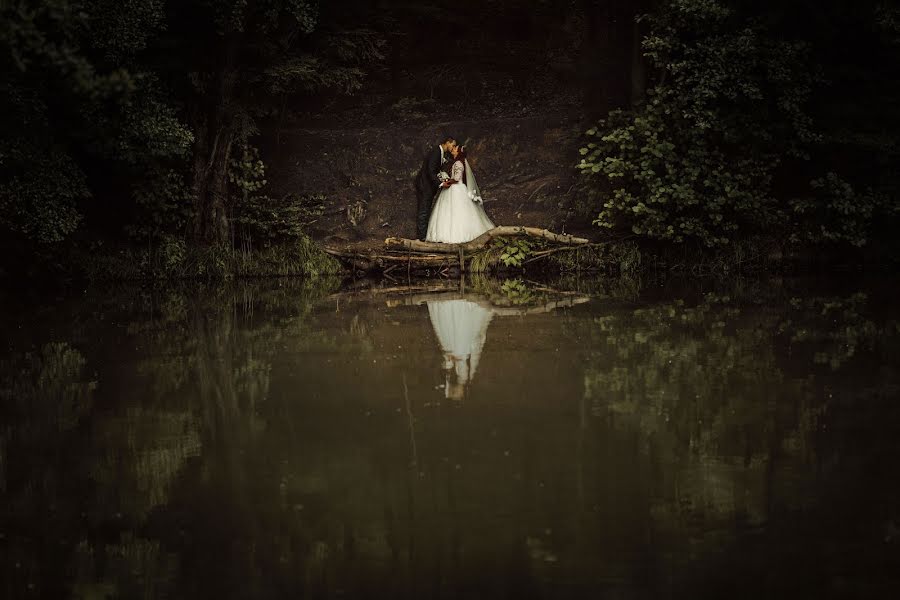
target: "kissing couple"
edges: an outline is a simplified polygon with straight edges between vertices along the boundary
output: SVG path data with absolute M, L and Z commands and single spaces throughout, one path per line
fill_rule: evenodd
M 495 226 L 484 211 L 482 197 L 471 168 L 468 162 L 465 147 L 459 146 L 453 137 L 445 136 L 442 143 L 434 148 L 426 155 L 416 180 L 417 202 L 417 239 L 431 242 L 462 243 L 474 239 Z

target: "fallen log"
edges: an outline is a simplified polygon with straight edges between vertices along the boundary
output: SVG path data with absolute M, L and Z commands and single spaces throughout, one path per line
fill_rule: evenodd
M 357 252 L 328 247 L 324 247 L 323 251 L 339 259 L 359 271 L 367 272 L 380 270 L 385 273 L 400 267 L 404 267 L 409 271 L 413 270 L 436 269 L 440 270 L 446 268 L 459 267 L 456 256 L 444 254 L 430 254 L 394 251 L 388 250 L 383 251 Z
M 484 233 L 475 239 L 468 242 L 457 244 L 434 242 L 428 242 L 403 238 L 390 237 L 385 240 L 385 247 L 390 248 L 403 248 L 409 250 L 439 254 L 459 254 L 461 250 L 466 253 L 479 250 L 490 244 L 496 238 L 522 236 L 540 238 L 557 243 L 569 245 L 581 245 L 588 244 L 590 240 L 565 234 L 557 234 L 541 228 L 518 226 L 498 226 Z
M 405 273 L 408 277 L 414 272 L 426 275 L 454 276 L 458 273 L 500 271 L 511 267 L 502 261 L 501 248 L 495 248 L 492 243 L 495 239 L 526 237 L 546 240 L 550 243 L 529 251 L 523 263 L 512 266 L 513 269 L 544 263 L 562 271 L 609 271 L 618 269 L 623 262 L 634 263 L 634 250 L 629 246 L 620 246 L 600 241 L 596 242 L 566 234 L 559 234 L 535 227 L 515 226 L 499 226 L 488 231 L 472 241 L 459 244 L 436 243 L 396 237 L 387 238 L 382 247 L 323 247 L 325 252 L 337 258 L 358 275 L 369 272 L 380 272 L 385 275 Z

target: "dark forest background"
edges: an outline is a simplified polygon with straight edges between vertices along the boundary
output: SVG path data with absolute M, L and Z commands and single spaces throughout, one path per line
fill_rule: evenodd
M 311 179 L 298 186 L 278 162 L 284 137 L 303 128 L 356 131 L 373 123 L 387 130 L 431 123 L 465 130 L 465 123 L 557 116 L 578 128 L 575 147 L 561 146 L 560 168 L 575 179 L 565 198 L 544 204 L 530 215 L 555 224 L 563 211 L 569 225 L 613 241 L 629 238 L 654 247 L 689 245 L 710 253 L 754 240 L 775 240 L 784 248 L 885 257 L 895 252 L 900 116 L 900 10 L 887 1 L 599 0 L 389 1 L 223 0 L 1 0 L 0 11 L 0 273 L 9 277 L 51 274 L 206 276 L 276 272 L 316 273 L 336 269 L 314 244 L 330 233 L 321 227 L 333 205 L 309 183 L 336 185 Z M 364 151 L 375 172 L 396 149 L 376 138 Z M 305 158 L 328 164 L 328 155 Z M 302 141 L 291 156 L 307 150 Z

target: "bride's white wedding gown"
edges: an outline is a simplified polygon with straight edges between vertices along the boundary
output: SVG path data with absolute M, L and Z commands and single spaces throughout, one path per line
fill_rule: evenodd
M 462 181 L 465 167 L 462 161 L 457 161 L 452 164 L 451 178 L 458 182 L 442 189 L 435 203 L 430 218 L 425 239 L 432 242 L 461 243 L 474 239 L 495 226 L 486 214 L 481 203 L 470 198 L 468 188 Z

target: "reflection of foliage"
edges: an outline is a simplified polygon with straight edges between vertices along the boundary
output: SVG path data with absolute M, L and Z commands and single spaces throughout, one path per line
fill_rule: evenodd
M 648 433 L 669 431 L 679 440 L 691 439 L 694 451 L 720 453 L 741 436 L 733 435 L 738 428 L 751 424 L 765 424 L 769 405 L 759 400 L 759 392 L 784 383 L 776 366 L 771 344 L 771 318 L 763 313 L 751 322 L 738 321 L 743 313 L 726 298 L 707 297 L 699 305 L 690 308 L 680 301 L 641 309 L 622 315 L 614 314 L 596 319 L 596 333 L 610 351 L 598 356 L 597 364 L 585 373 L 586 395 L 594 401 L 594 413 L 612 412 L 627 420 L 635 420 L 635 426 Z
M 803 299 L 795 298 L 790 301 L 793 308 L 778 327 L 778 333 L 787 336 L 794 350 L 802 352 L 806 349 L 812 354 L 812 361 L 817 364 L 828 364 L 832 370 L 837 370 L 861 350 L 872 350 L 875 342 L 880 336 L 879 330 L 872 321 L 862 315 L 867 302 L 867 296 L 861 292 L 846 298 L 828 298 L 816 297 Z
M 172 584 L 177 567 L 174 557 L 163 552 L 158 541 L 136 537 L 130 533 L 125 533 L 117 544 L 98 543 L 96 547 L 87 540 L 82 540 L 75 549 L 73 567 L 75 572 L 74 597 L 81 599 L 117 597 L 149 600 L 168 596 L 167 589 Z
M 808 502 L 794 469 L 779 473 L 774 457 L 810 461 L 823 450 L 818 440 L 833 405 L 854 403 L 837 396 L 872 396 L 874 391 L 843 390 L 845 378 L 832 378 L 829 372 L 810 374 L 813 363 L 829 363 L 832 370 L 846 369 L 852 356 L 869 355 L 883 359 L 900 337 L 893 321 L 880 328 L 869 316 L 864 293 L 842 298 L 815 297 L 786 303 L 782 298 L 765 297 L 752 285 L 731 287 L 732 294 L 708 294 L 695 306 L 683 301 L 665 302 L 634 310 L 615 310 L 595 320 L 590 367 L 585 371 L 584 394 L 595 416 L 607 419 L 617 428 L 641 433 L 644 451 L 660 458 L 676 483 L 676 491 L 660 499 L 654 511 L 664 527 L 688 527 L 701 518 L 708 525 L 734 515 L 760 522 L 768 518 L 771 478 L 786 479 L 785 503 Z M 875 396 L 897 388 L 896 372 L 880 366 Z M 787 372 L 800 357 L 800 376 Z M 778 351 L 788 344 L 790 362 Z M 827 397 L 819 392 L 823 386 L 830 390 Z
M 618 276 L 598 278 L 581 276 L 576 273 L 567 273 L 549 281 L 547 284 L 558 289 L 581 293 L 599 298 L 621 301 L 633 302 L 638 299 L 645 284 L 640 277 L 624 273 Z
M 513 305 L 526 304 L 533 300 L 533 295 L 526 284 L 522 280 L 518 279 L 506 279 L 501 286 L 502 291 Z
M 41 419 L 49 419 L 51 427 L 63 431 L 75 426 L 79 418 L 91 408 L 92 394 L 97 385 L 96 381 L 85 381 L 82 374 L 85 360 L 81 353 L 65 343 L 47 343 L 39 353 L 28 352 L 10 360 L 0 361 L 0 400 L 6 404 L 8 410 L 16 405 L 20 411 Z
M 555 297 L 551 288 L 537 289 L 520 278 L 497 279 L 479 274 L 472 274 L 471 281 L 471 290 L 486 297 L 493 306 L 523 306 L 538 305 Z
M 8 457 L 36 457 L 0 487 L 0 527 L 8 533 L 0 552 L 17 559 L 35 581 L 59 581 L 73 597 L 252 597 L 277 588 L 305 598 L 332 595 L 334 581 L 351 581 L 360 559 L 390 568 L 393 560 L 406 561 L 429 576 L 461 524 L 465 528 L 458 579 L 479 574 L 500 545 L 516 539 L 521 557 L 542 577 L 554 563 L 570 565 L 565 576 L 593 583 L 600 538 L 635 554 L 661 551 L 663 568 L 722 550 L 756 548 L 782 510 L 802 506 L 812 522 L 843 479 L 825 479 L 834 463 L 851 464 L 860 454 L 835 454 L 847 430 L 832 438 L 837 398 L 824 407 L 814 398 L 818 375 L 786 376 L 780 352 L 796 327 L 840 329 L 857 317 L 873 322 L 864 297 L 802 301 L 792 308 L 746 281 L 696 302 L 647 302 L 657 285 L 639 295 L 640 281 L 570 279 L 565 291 L 601 295 L 590 311 L 570 311 L 555 334 L 534 335 L 537 351 L 502 358 L 524 370 L 553 369 L 559 378 L 543 389 L 566 392 L 543 399 L 539 390 L 485 409 L 498 418 L 471 418 L 478 413 L 425 407 L 421 390 L 433 391 L 431 379 L 412 377 L 389 341 L 407 344 L 392 320 L 423 315 L 419 309 L 385 313 L 380 297 L 355 305 L 321 301 L 338 282 L 244 282 L 228 286 L 113 291 L 87 300 L 95 318 L 76 327 L 82 358 L 74 361 L 70 345 L 40 353 L 69 368 L 45 368 L 49 379 L 79 381 L 81 372 L 95 364 L 108 395 L 66 431 L 47 424 L 45 409 L 8 411 L 10 395 L 4 395 L 0 446 Z M 553 284 L 473 277 L 470 285 L 502 303 L 529 293 L 540 299 Z M 842 402 L 852 426 L 867 432 L 889 401 L 886 393 L 876 411 L 853 397 Z M 301 365 L 313 350 L 338 363 L 313 386 L 303 379 L 323 364 Z M 508 519 L 483 519 L 485 506 L 522 506 Z M 4 391 L 25 360 L 0 362 Z M 547 360 L 547 349 L 564 339 L 570 345 L 567 358 Z M 499 347 L 491 350 L 491 377 L 502 377 Z M 426 502 L 427 522 L 402 513 Z M 897 443 L 890 423 L 880 430 L 881 444 Z M 885 342 L 900 338 L 895 323 L 889 331 L 874 327 Z M 870 347 L 864 327 L 857 338 L 857 357 Z M 785 538 L 794 544 L 805 533 L 786 528 Z M 11 596 L 28 596 L 24 585 L 13 584 Z M 126 355 L 109 361 L 109 348 L 128 350 Z M 410 403 L 404 406 L 402 393 L 408 382 Z M 42 586 L 33 596 L 55 596 Z M 583 411 L 576 395 L 584 383 Z M 611 532 L 609 516 L 622 519 Z M 536 382 L 547 370 L 526 375 Z M 345 400 L 355 388 L 361 397 Z
M 94 439 L 99 448 L 109 448 L 115 450 L 101 454 L 91 466 L 90 477 L 109 495 L 104 503 L 130 518 L 143 519 L 153 508 L 167 503 L 172 486 L 188 459 L 197 455 L 201 449 L 196 420 L 189 412 L 136 408 L 119 415 L 112 415 L 95 423 Z
M 177 571 L 175 557 L 162 549 L 161 541 L 137 534 L 170 499 L 191 465 L 202 465 L 208 479 L 220 455 L 209 447 L 236 454 L 259 442 L 266 423 L 260 415 L 269 394 L 271 362 L 286 342 L 302 343 L 308 330 L 308 318 L 314 304 L 338 285 L 334 279 L 251 284 L 216 288 L 113 291 L 92 304 L 97 330 L 78 333 L 90 340 L 85 355 L 64 343 L 48 343 L 38 352 L 21 353 L 0 361 L 0 412 L 5 426 L 0 431 L 0 500 L 5 506 L 0 528 L 9 532 L 11 522 L 28 529 L 30 537 L 14 535 L 6 539 L 3 552 L 22 563 L 22 572 L 30 574 L 10 588 L 15 597 L 32 581 L 66 581 L 74 575 L 72 591 L 77 597 L 106 596 L 137 598 L 165 597 Z M 127 393 L 111 395 L 115 402 L 97 409 L 92 402 L 96 382 L 84 380 L 83 371 L 97 354 L 98 377 L 114 386 L 121 380 Z M 138 357 L 109 361 L 105 354 L 108 348 L 139 348 Z M 16 469 L 15 477 L 7 478 L 8 456 L 33 457 L 27 469 Z M 127 323 L 124 329 L 105 329 L 106 322 Z

